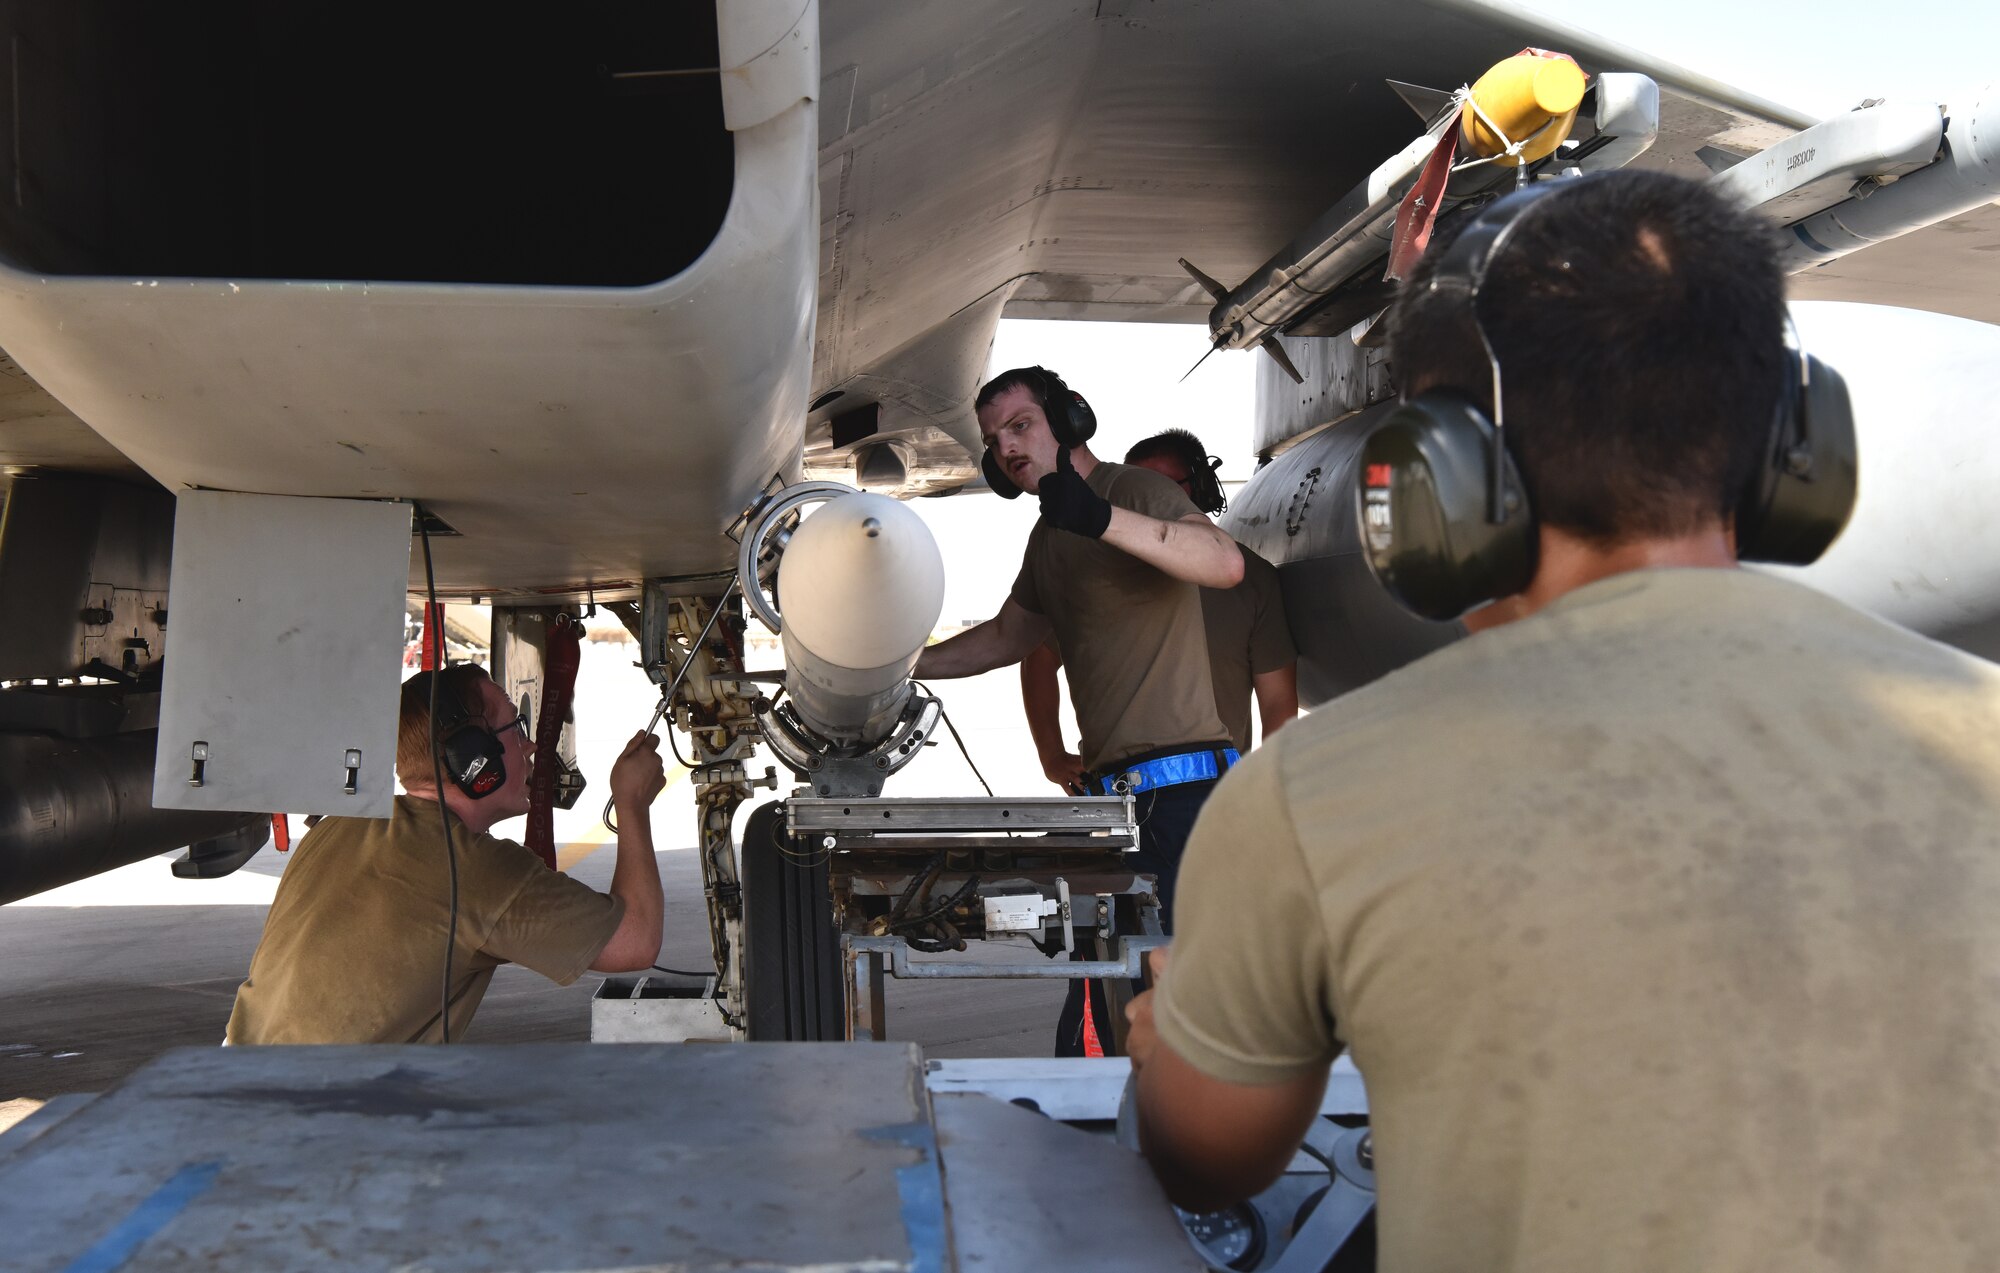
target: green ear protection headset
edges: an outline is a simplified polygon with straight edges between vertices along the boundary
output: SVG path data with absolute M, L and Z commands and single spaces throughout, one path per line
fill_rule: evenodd
M 1450 246 L 1429 286 L 1463 292 L 1466 318 L 1478 336 L 1492 372 L 1492 419 L 1461 393 L 1437 388 L 1400 404 L 1364 442 L 1356 498 L 1362 543 L 1376 579 L 1411 612 L 1430 620 L 1452 620 L 1480 604 L 1525 590 L 1534 575 L 1538 540 L 1533 509 L 1506 445 L 1501 369 L 1476 307 L 1489 268 L 1518 228 L 1559 194 L 1572 178 L 1534 185 L 1484 208 Z M 1763 455 L 1738 503 L 1735 520 L 1738 556 L 1742 560 L 1804 565 L 1816 560 L 1842 531 L 1851 515 L 1858 485 L 1858 460 L 1852 410 L 1844 381 L 1832 368 L 1788 344 L 1784 383 Z

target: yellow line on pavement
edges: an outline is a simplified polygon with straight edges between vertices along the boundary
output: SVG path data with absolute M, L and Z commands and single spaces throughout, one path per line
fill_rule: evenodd
M 582 837 L 559 846 L 557 852 L 557 869 L 567 872 L 613 838 L 613 833 L 606 829 L 601 820 L 589 829 Z
M 583 836 L 559 846 L 557 852 L 557 869 L 566 872 L 614 839 L 616 834 L 606 828 L 600 817 Z M 669 765 L 666 777 L 666 787 L 671 787 L 686 777 L 689 771 L 676 765 Z

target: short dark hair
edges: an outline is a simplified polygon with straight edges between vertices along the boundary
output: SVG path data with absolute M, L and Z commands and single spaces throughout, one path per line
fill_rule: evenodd
M 1002 394 L 1016 387 L 1026 387 L 1046 412 L 1050 388 L 1045 369 L 1035 366 L 1011 368 L 997 375 L 981 387 L 975 401 L 975 411 L 985 408 Z
M 1124 464 L 1138 464 L 1153 457 L 1164 455 L 1179 460 L 1191 475 L 1208 467 L 1209 462 L 1206 448 L 1197 436 L 1187 429 L 1175 427 L 1167 429 L 1143 439 L 1129 448 L 1124 457 Z
M 1478 316 L 1502 370 L 1507 442 L 1541 521 L 1599 544 L 1688 533 L 1718 518 L 1729 519 L 1768 438 L 1783 375 L 1784 285 L 1769 224 L 1693 182 L 1653 171 L 1627 171 L 1573 180 L 1523 221 L 1491 265 L 1478 298 Z M 1435 242 L 1400 291 L 1389 318 L 1394 372 L 1406 392 L 1448 386 L 1490 411 L 1491 371 L 1458 289 L 1429 287 L 1445 251 Z

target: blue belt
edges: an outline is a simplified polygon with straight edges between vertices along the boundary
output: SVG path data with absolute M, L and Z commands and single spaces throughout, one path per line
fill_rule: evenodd
M 1114 785 L 1123 780 L 1134 793 L 1194 782 L 1216 780 L 1241 758 L 1235 748 L 1210 748 L 1120 765 L 1108 773 L 1089 776 L 1086 788 L 1096 794 L 1117 794 Z

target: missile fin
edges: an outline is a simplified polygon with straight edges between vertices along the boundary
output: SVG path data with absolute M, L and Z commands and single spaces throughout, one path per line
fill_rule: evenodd
M 1295 384 L 1303 384 L 1303 377 L 1286 354 L 1278 337 L 1274 334 L 1262 340 L 1261 346 L 1278 364 Z
M 1459 104 L 1455 93 L 1389 79 L 1384 82 L 1411 108 L 1428 130 Z
M 1384 322 L 1387 312 L 1385 308 L 1356 324 L 1351 331 L 1351 337 L 1355 346 L 1362 348 L 1378 348 L 1386 346 L 1388 337 L 1388 325 Z
M 1712 173 L 1722 173 L 1742 162 L 1746 157 L 1713 145 L 1705 145 L 1696 150 L 1696 155 Z
M 1228 294 L 1228 289 L 1212 277 L 1207 275 L 1184 258 L 1180 258 L 1178 262 L 1185 271 L 1217 301 L 1223 300 Z

